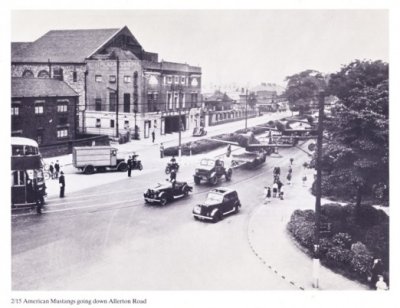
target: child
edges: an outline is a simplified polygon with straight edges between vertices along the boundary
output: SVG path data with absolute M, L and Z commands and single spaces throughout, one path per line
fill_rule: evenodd
M 279 197 L 282 201 L 283 200 L 284 192 L 283 186 L 282 186 L 279 191 Z
M 271 188 L 268 186 L 269 187 L 265 186 L 264 188 L 265 202 L 263 203 L 268 203 L 270 202 L 271 194 Z

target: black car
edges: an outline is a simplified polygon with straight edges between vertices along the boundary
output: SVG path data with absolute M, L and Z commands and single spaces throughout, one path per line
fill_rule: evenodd
M 200 219 L 209 220 L 213 222 L 221 221 L 223 217 L 232 213 L 238 213 L 240 209 L 241 205 L 236 191 L 229 188 L 223 187 L 212 189 L 208 194 L 204 203 L 196 205 L 193 210 L 193 214 L 195 219 Z
M 154 187 L 147 190 L 144 194 L 144 198 L 146 203 L 158 203 L 164 206 L 168 202 L 184 197 L 188 196 L 189 192 L 192 192 L 193 187 L 188 185 L 187 182 L 177 182 L 173 183 L 169 181 L 165 181 L 165 183 L 159 183 Z

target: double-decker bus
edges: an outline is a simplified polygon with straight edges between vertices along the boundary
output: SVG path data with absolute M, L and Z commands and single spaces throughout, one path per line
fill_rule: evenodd
M 36 203 L 39 197 L 42 201 L 45 194 L 45 183 L 43 173 L 43 169 L 42 158 L 39 152 L 39 148 L 37 142 L 31 139 L 20 137 L 11 137 L 11 199 L 12 207 L 37 204 Z

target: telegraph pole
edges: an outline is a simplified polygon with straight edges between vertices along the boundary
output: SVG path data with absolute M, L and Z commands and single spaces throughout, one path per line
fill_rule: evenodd
M 183 100 L 182 94 L 182 90 L 179 86 L 178 91 L 178 100 L 179 108 L 178 112 L 179 118 L 179 133 L 178 150 L 178 155 L 180 159 L 182 153 L 181 148 L 181 116 L 182 98 Z
M 117 69 L 117 73 L 116 90 L 116 137 L 119 138 L 119 72 L 120 66 L 119 59 L 118 55 L 116 59 Z
M 316 170 L 317 168 L 316 188 L 315 217 L 314 242 L 313 268 L 313 288 L 319 288 L 319 277 L 320 261 L 319 257 L 320 253 L 320 222 L 321 200 L 321 191 L 322 175 L 321 168 L 322 152 L 323 130 L 324 106 L 325 92 L 320 90 L 318 99 L 319 101 L 319 114 L 318 125 L 317 146 Z

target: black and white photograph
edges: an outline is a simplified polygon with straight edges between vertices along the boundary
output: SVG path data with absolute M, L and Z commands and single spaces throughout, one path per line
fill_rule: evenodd
M 388 66 L 396 55 L 391 48 L 393 32 L 390 7 L 325 7 L 297 6 L 281 8 L 206 7 L 200 8 L 176 7 L 176 0 L 171 7 L 136 8 L 132 5 L 105 9 L 97 6 L 28 7 L 10 6 L 8 20 L 9 34 L 1 49 L 8 49 L 1 74 L 7 90 L 1 97 L 11 103 L 11 113 L 4 109 L 4 161 L 11 162 L 3 172 L 11 174 L 11 189 L 4 187 L 7 255 L 9 262 L 3 275 L 9 278 L 6 305 L 34 307 L 89 306 L 205 307 L 245 305 L 252 307 L 287 307 L 289 298 L 296 299 L 289 306 L 333 306 L 336 300 L 354 305 L 376 307 L 380 297 L 391 299 L 398 280 L 393 270 L 399 268 L 392 254 L 398 234 L 392 230 L 395 210 L 391 208 L 396 173 L 392 165 L 394 154 L 389 155 L 389 108 L 393 121 L 395 110 L 388 107 L 396 84 L 388 79 L 399 72 Z M 171 294 L 181 299 L 166 303 L 160 301 Z M 308 304 L 315 297 L 326 299 Z M 396 143 L 395 136 L 390 143 L 391 149 Z

